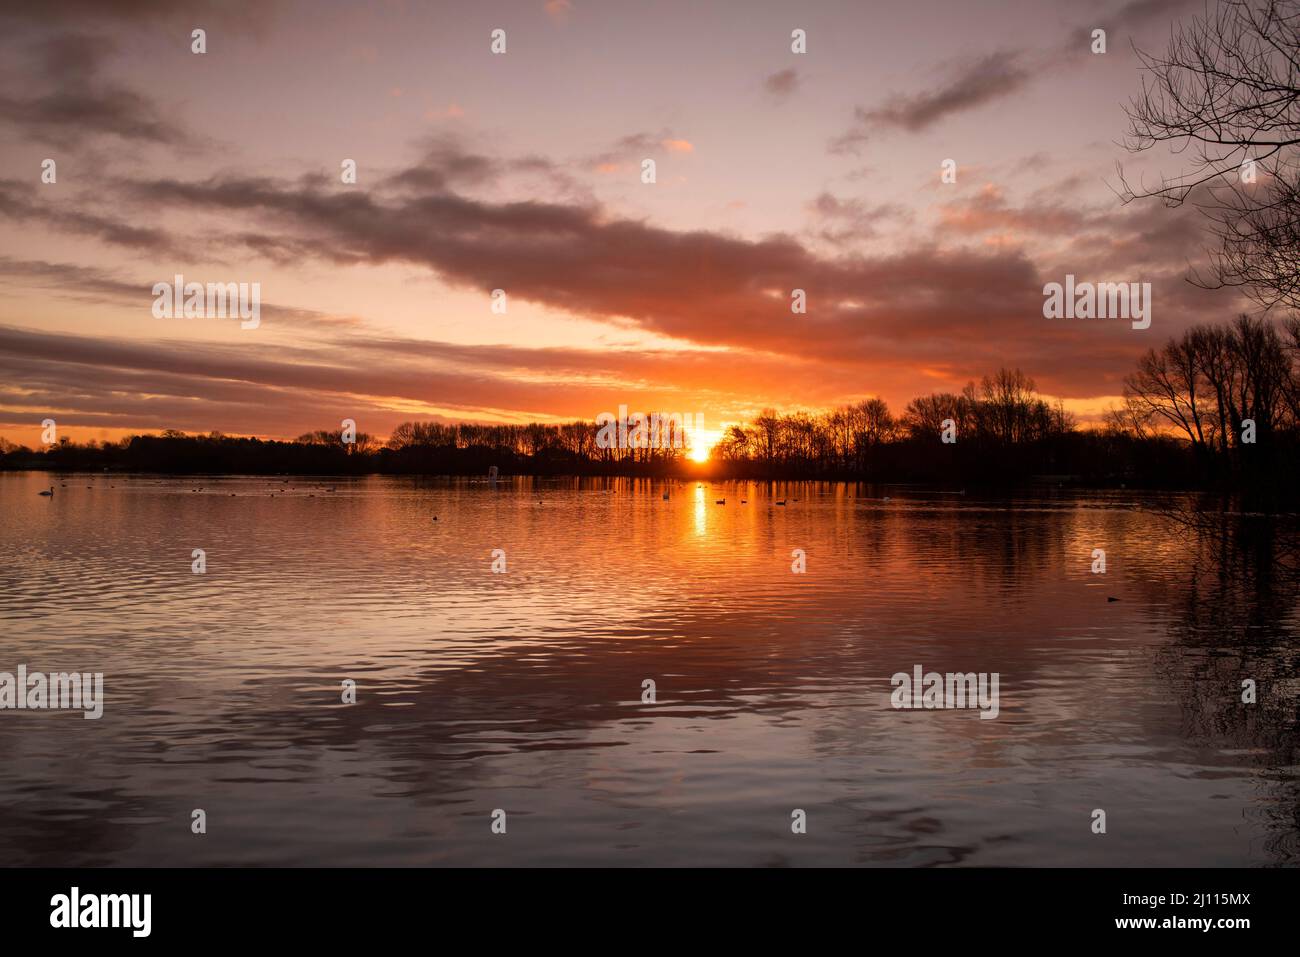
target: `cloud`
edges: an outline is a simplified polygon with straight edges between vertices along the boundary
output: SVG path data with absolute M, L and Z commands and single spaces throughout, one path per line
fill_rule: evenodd
M 658 133 L 640 132 L 622 136 L 608 149 L 585 158 L 581 163 L 602 172 L 614 172 L 628 165 L 639 164 L 642 159 L 661 155 L 666 152 L 693 152 L 694 146 L 689 140 L 676 136 L 666 128 Z
M 192 137 L 181 127 L 167 119 L 153 101 L 103 75 L 103 63 L 117 48 L 109 38 L 80 35 L 57 35 L 37 43 L 32 52 L 32 62 L 28 72 L 38 93 L 0 95 L 0 121 L 18 126 L 26 137 L 60 145 L 79 142 L 91 136 L 107 136 L 159 145 L 183 146 L 192 144 Z
M 777 98 L 783 98 L 795 92 L 801 82 L 797 72 L 794 68 L 789 68 L 768 75 L 764 80 L 764 87 L 767 92 Z
M 855 155 L 872 136 L 891 131 L 921 132 L 949 117 L 988 105 L 1018 93 L 1038 79 L 1091 55 L 1089 50 L 1091 30 L 1105 27 L 1113 44 L 1116 31 L 1132 33 L 1154 24 L 1167 25 L 1186 10 L 1199 5 L 1198 0 L 1131 0 L 1110 14 L 1099 14 L 1071 29 L 1060 45 L 1057 55 L 1031 57 L 1027 51 L 1000 51 L 975 60 L 947 65 L 947 78 L 937 89 L 911 95 L 895 94 L 874 108 L 855 107 L 853 126 L 829 143 L 830 153 Z
M 308 411 L 363 404 L 378 431 L 420 412 L 474 418 L 520 415 L 588 417 L 630 395 L 665 408 L 705 408 L 718 420 L 741 413 L 753 397 L 779 395 L 793 405 L 827 406 L 871 391 L 898 403 L 931 388 L 953 387 L 1007 363 L 1033 371 L 1045 390 L 1065 396 L 1108 394 L 1148 341 L 1100 325 L 1048 323 L 1041 316 L 1043 282 L 1069 271 L 1102 279 L 1145 279 L 1141 273 L 1090 272 L 1149 257 L 1160 303 L 1178 303 L 1177 323 L 1197 319 L 1196 305 L 1177 291 L 1179 261 L 1168 257 L 1189 232 L 1143 209 L 1067 212 L 1041 201 L 1015 206 L 994 189 L 938 206 L 938 231 L 911 228 L 905 239 L 873 254 L 843 252 L 903 210 L 824 192 L 808 208 L 839 254 L 827 255 L 787 234 L 745 238 L 707 229 L 677 230 L 614 214 L 595 202 L 478 197 L 465 190 L 495 190 L 520 171 L 552 169 L 543 157 L 489 157 L 445 139 L 426 141 L 415 163 L 345 190 L 323 173 L 287 178 L 235 175 L 123 179 L 103 195 L 125 227 L 139 216 L 233 239 L 278 262 L 378 266 L 395 262 L 427 269 L 449 285 L 487 292 L 501 287 L 518 300 L 674 340 L 678 347 L 658 353 L 458 346 L 392 337 L 358 325 L 343 343 L 324 335 L 293 351 L 249 337 L 259 351 L 204 344 L 202 326 L 166 324 L 159 334 L 196 339 L 149 345 L 53 337 L 11 330 L 0 351 L 12 350 L 0 372 L 28 396 L 8 406 L 54 405 L 63 388 L 65 405 L 102 377 L 100 391 L 73 406 L 108 409 L 117 393 L 118 419 L 176 427 L 295 434 L 320 423 L 283 420 L 309 394 Z M 36 204 L 22 190 L 7 190 L 28 205 L 0 207 L 63 229 L 76 224 L 107 243 L 116 237 L 70 199 L 56 206 Z M 109 297 L 130 291 L 108 273 L 68 271 L 67 282 L 83 294 Z M 1045 238 L 1034 259 L 1018 246 L 951 243 L 1016 230 Z M 58 264 L 0 262 L 0 276 L 49 281 Z M 809 314 L 792 316 L 789 297 L 796 287 L 808 291 Z M 172 398 L 139 383 L 166 369 Z M 313 313 L 284 311 L 283 321 L 314 322 Z M 263 330 L 278 327 L 268 311 Z
M 49 295 L 77 301 L 135 307 L 143 315 L 151 315 L 153 299 L 152 288 L 157 276 L 146 281 L 125 279 L 100 269 L 64 262 L 51 262 L 43 260 L 19 260 L 0 255 L 0 286 L 41 290 Z M 279 331 L 285 328 L 309 328 L 317 333 L 332 329 L 356 329 L 364 324 L 357 316 L 342 316 L 263 301 L 260 307 L 261 315 L 268 331 Z
M 824 191 L 808 204 L 808 208 L 818 222 L 816 233 L 819 237 L 836 245 L 845 245 L 854 242 L 875 237 L 878 233 L 880 224 L 886 221 L 910 217 L 905 207 L 892 203 L 870 205 L 857 198 L 842 199 Z
M 90 23 L 103 26 L 125 25 L 133 29 L 153 27 L 166 28 L 176 25 L 196 25 L 196 18 L 203 18 L 205 27 L 216 23 L 226 32 L 259 32 L 263 30 L 276 10 L 287 5 L 281 0 L 259 0 L 255 3 L 232 4 L 227 0 L 83 0 L 42 0 L 38 3 L 11 0 L 0 4 L 0 20 L 28 21 L 34 25 L 43 26 L 52 22 L 85 24 Z
M 65 204 L 54 198 L 50 187 L 10 180 L 0 180 L 0 217 L 19 222 L 39 221 L 61 231 L 93 237 L 107 243 L 132 249 L 158 252 L 175 249 L 170 238 L 158 227 L 137 227 L 113 218 Z
M 544 11 L 554 20 L 559 21 L 564 21 L 573 11 L 573 6 L 570 0 L 546 0 L 543 6 Z
M 744 409 L 753 386 L 778 390 L 792 371 L 814 372 L 800 361 L 779 357 L 737 357 L 724 352 L 614 351 L 455 344 L 391 337 L 324 337 L 305 348 L 257 340 L 256 349 L 186 338 L 187 321 L 162 321 L 176 338 L 144 341 L 54 333 L 0 326 L 0 382 L 17 389 L 0 386 L 0 420 L 21 421 L 54 409 L 74 412 L 60 417 L 61 424 L 211 430 L 292 436 L 351 414 L 369 431 L 384 434 L 400 421 L 437 416 L 464 420 L 589 419 L 625 401 L 648 408 L 705 410 L 711 420 L 721 421 L 724 409 Z M 831 371 L 818 381 L 826 401 L 855 386 L 849 370 Z
M 961 199 L 942 205 L 939 210 L 941 228 L 967 234 L 973 234 L 1008 230 L 1024 233 L 1048 234 L 1054 236 L 1071 236 L 1094 224 L 1094 218 L 1081 207 L 1067 208 L 1056 204 L 1034 203 L 1013 207 L 1008 204 L 1002 190 L 992 184 L 986 184 L 971 198 Z
M 785 357 L 783 361 L 812 363 L 817 376 L 834 382 L 833 370 L 851 370 L 864 381 L 901 373 L 886 369 L 904 362 L 976 374 L 1015 359 L 1038 371 L 1030 360 L 1082 351 L 1080 344 L 1096 337 L 1091 327 L 1043 324 L 1040 269 L 1020 249 L 948 247 L 923 237 L 876 255 L 821 256 L 788 235 L 745 239 L 705 230 L 677 231 L 610 215 L 598 206 L 540 202 L 488 202 L 441 189 L 419 193 L 399 174 L 404 190 L 337 191 L 313 180 L 283 181 L 262 178 L 158 179 L 133 183 L 133 190 L 155 204 L 258 221 L 262 234 L 306 257 L 347 264 L 406 263 L 428 268 L 447 283 L 483 291 L 504 287 L 513 298 L 601 321 L 625 323 L 705 349 L 728 348 L 733 358 Z M 892 211 L 826 195 L 814 200 L 813 211 L 841 230 L 862 233 Z M 1013 217 L 1003 200 L 976 200 L 969 215 Z M 791 317 L 788 298 L 795 287 L 807 290 L 811 308 L 807 319 Z M 1075 373 L 1062 372 L 1078 386 L 1086 369 L 1081 364 Z M 807 402 L 820 387 L 799 386 Z M 1135 355 L 1139 344 L 1131 339 L 1120 347 Z M 459 166 L 458 157 L 442 156 L 442 163 Z
M 855 108 L 855 126 L 832 142 L 832 152 L 851 152 L 868 140 L 873 132 L 895 128 L 915 134 L 950 116 L 986 105 L 1023 89 L 1033 79 L 1033 73 L 1021 64 L 1022 55 L 1017 53 L 995 53 L 951 71 L 948 79 L 937 89 L 916 94 L 891 96 L 881 105 L 872 109 Z

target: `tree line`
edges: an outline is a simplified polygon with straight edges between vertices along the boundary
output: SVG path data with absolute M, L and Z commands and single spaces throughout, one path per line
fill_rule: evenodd
M 1294 480 L 1300 460 L 1300 320 L 1292 318 L 1279 325 L 1245 315 L 1228 324 L 1197 326 L 1145 353 L 1125 381 L 1123 402 L 1092 427 L 1082 428 L 1059 400 L 1050 403 L 1021 369 L 1002 369 L 956 392 L 939 392 L 915 398 L 897 415 L 878 397 L 823 412 L 762 410 L 752 421 L 728 427 L 705 464 L 691 462 L 687 447 L 601 447 L 597 422 L 498 424 L 415 421 L 399 424 L 385 440 L 360 432 L 347 444 L 341 430 L 317 430 L 288 442 L 171 431 L 85 445 L 64 441 L 35 451 L 0 440 L 0 468 L 103 469 L 178 473 L 415 474 L 484 474 L 495 464 L 502 474 L 607 474 L 946 482 L 1011 484 L 1033 480 L 1104 485 L 1191 486 L 1280 484 Z

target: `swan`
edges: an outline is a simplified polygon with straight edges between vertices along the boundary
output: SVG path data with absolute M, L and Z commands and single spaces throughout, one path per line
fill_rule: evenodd
M 46 491 L 41 491 L 37 494 L 40 496 L 53 497 L 54 493 L 54 487 L 52 486 Z

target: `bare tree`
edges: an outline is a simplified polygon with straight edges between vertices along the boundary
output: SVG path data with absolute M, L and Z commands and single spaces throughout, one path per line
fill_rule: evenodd
M 1186 158 L 1187 168 L 1176 176 L 1162 178 L 1158 186 L 1131 186 L 1120 167 L 1123 201 L 1159 196 L 1172 206 L 1190 200 L 1209 215 L 1219 248 L 1212 252 L 1212 276 L 1191 278 L 1200 285 L 1238 287 L 1264 305 L 1300 304 L 1300 126 L 1300 2 L 1296 0 L 1221 0 L 1204 15 L 1177 25 L 1163 57 L 1138 51 L 1145 74 L 1141 93 L 1126 108 L 1130 123 L 1125 147 L 1136 154 L 1162 145 Z
M 1190 332 L 1180 340 L 1171 339 L 1160 349 L 1151 349 L 1139 360 L 1138 369 L 1125 380 L 1125 395 L 1135 416 L 1147 420 L 1155 419 L 1182 432 L 1196 450 L 1206 449 L 1207 424 L 1214 421 L 1206 399 L 1209 390 L 1202 372 L 1196 349 L 1192 346 Z

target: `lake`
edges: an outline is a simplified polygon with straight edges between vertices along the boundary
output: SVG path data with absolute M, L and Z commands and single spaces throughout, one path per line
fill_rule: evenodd
M 1071 490 L 1009 497 L 824 483 L 736 483 L 629 480 L 198 477 L 0 473 L 0 672 L 103 672 L 103 717 L 93 721 L 72 710 L 0 710 L 0 861 L 7 865 L 316 865 L 1157 866 L 1297 864 L 1300 817 L 1297 777 L 1297 584 L 1266 521 L 1244 519 L 1223 534 L 1195 536 L 1153 509 L 1179 497 Z M 998 674 L 999 710 L 893 708 L 891 675 L 923 672 Z M 207 833 L 192 833 L 193 810 L 204 811 Z M 1105 549 L 1106 572 L 1094 574 L 1094 549 Z M 1244 680 L 1256 682 L 1256 701 L 1242 703 Z M 804 811 L 807 833 L 793 833 L 794 811 Z M 204 550 L 205 573 L 193 572 L 194 549 Z M 807 571 L 791 571 L 801 548 Z

